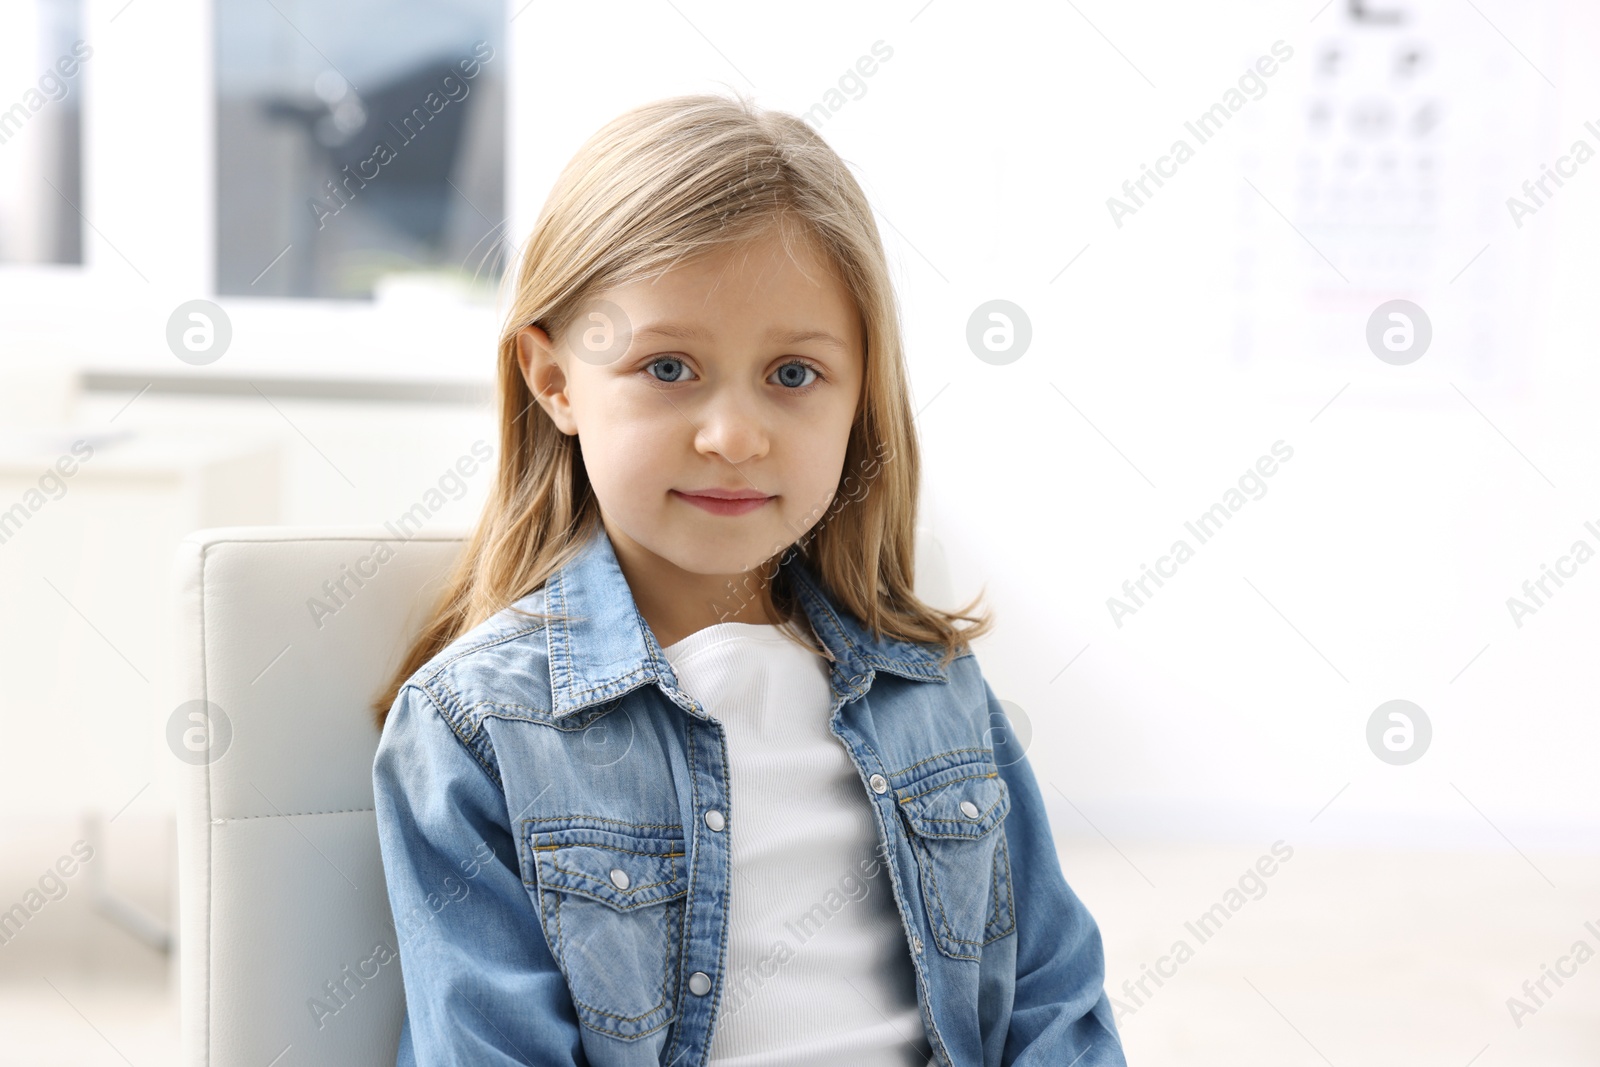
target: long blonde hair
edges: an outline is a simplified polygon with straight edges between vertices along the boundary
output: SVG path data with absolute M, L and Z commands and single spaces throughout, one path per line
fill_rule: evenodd
M 402 685 L 451 641 L 539 588 L 580 550 L 601 517 L 575 438 L 560 431 L 531 394 L 518 363 L 518 331 L 535 324 L 555 339 L 573 323 L 585 302 L 608 289 L 657 276 L 685 259 L 761 235 L 776 226 L 787 235 L 790 219 L 825 253 L 859 309 L 865 343 L 863 394 L 848 442 L 841 484 L 830 513 L 793 546 L 839 604 L 876 634 L 942 647 L 944 666 L 994 624 L 989 612 L 973 615 L 982 594 L 959 612 L 945 612 L 916 598 L 913 573 L 920 462 L 904 364 L 898 308 L 872 209 L 847 165 L 809 126 L 789 113 L 757 109 L 748 99 L 688 94 L 653 102 L 621 114 L 597 131 L 562 170 L 523 249 L 514 298 L 499 338 L 500 453 L 495 481 L 479 518 L 425 626 L 418 633 L 385 691 L 372 704 L 380 730 Z M 799 614 L 792 592 L 773 582 L 772 601 L 781 618 L 793 623 Z

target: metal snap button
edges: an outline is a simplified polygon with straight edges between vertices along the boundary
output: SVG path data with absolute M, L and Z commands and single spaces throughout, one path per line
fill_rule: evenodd
M 975 819 L 979 817 L 980 812 L 977 806 L 969 800 L 967 801 L 962 801 L 960 805 L 960 809 L 967 817 Z
M 704 821 L 709 828 L 714 831 L 720 831 L 724 829 L 725 823 L 725 819 L 721 812 L 715 809 L 711 809 L 706 812 L 704 816 Z
M 882 794 L 887 791 L 888 784 L 883 775 L 874 773 L 870 778 L 869 783 L 870 787 L 875 793 Z
M 705 972 L 695 971 L 689 978 L 689 990 L 696 995 L 704 995 L 711 989 L 711 982 L 709 977 Z
M 615 886 L 620 889 L 627 889 L 630 884 L 630 879 L 626 872 L 619 868 L 613 868 L 610 872 L 610 879 Z

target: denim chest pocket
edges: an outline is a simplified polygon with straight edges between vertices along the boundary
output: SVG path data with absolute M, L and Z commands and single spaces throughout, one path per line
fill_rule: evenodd
M 918 868 L 924 905 L 936 947 L 945 955 L 959 959 L 978 960 L 983 946 L 1016 930 L 1008 849 L 1003 823 L 1010 806 L 1008 788 L 991 761 L 974 761 L 930 773 L 896 790 L 897 803 Z
M 618 828 L 599 829 L 545 821 L 525 831 L 541 917 L 548 944 L 566 980 L 581 1024 L 621 1040 L 638 1039 L 672 1022 L 677 991 L 677 965 L 688 886 L 687 867 L 681 825 L 643 825 L 592 819 Z

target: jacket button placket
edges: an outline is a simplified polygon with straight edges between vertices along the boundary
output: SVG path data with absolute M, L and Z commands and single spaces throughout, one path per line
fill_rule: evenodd
M 690 875 L 691 886 L 716 886 L 711 895 L 691 890 L 690 900 L 703 902 L 701 907 L 691 907 L 684 926 L 686 974 L 684 988 L 690 996 L 682 1002 L 683 1026 L 665 1057 L 679 1057 L 686 1062 L 694 1056 L 681 1056 L 682 1049 L 696 1047 L 709 1039 L 714 998 L 707 996 L 714 989 L 728 915 L 728 885 L 731 880 L 731 850 L 727 834 L 728 776 L 720 723 L 713 721 L 693 724 L 690 742 L 691 775 L 695 783 L 695 804 L 702 809 L 701 820 L 710 832 L 698 834 Z

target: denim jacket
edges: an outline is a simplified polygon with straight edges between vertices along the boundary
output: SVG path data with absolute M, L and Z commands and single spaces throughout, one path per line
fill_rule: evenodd
M 504 611 L 454 640 L 403 684 L 383 729 L 374 763 L 375 809 L 386 883 L 399 945 L 406 1009 L 397 1064 L 506 1064 L 703 1067 L 707 1062 L 727 970 L 730 835 L 740 831 L 721 725 L 685 692 L 636 606 L 607 535 L 599 526 L 580 554 L 515 606 L 572 617 L 548 622 Z M 873 634 L 837 605 L 796 552 L 783 565 L 815 634 L 831 654 L 829 726 L 858 770 L 912 962 L 926 1041 L 941 1067 L 1126 1067 L 1103 979 L 1102 944 L 1097 924 L 1063 878 L 1038 783 L 970 649 L 941 670 L 937 649 Z

